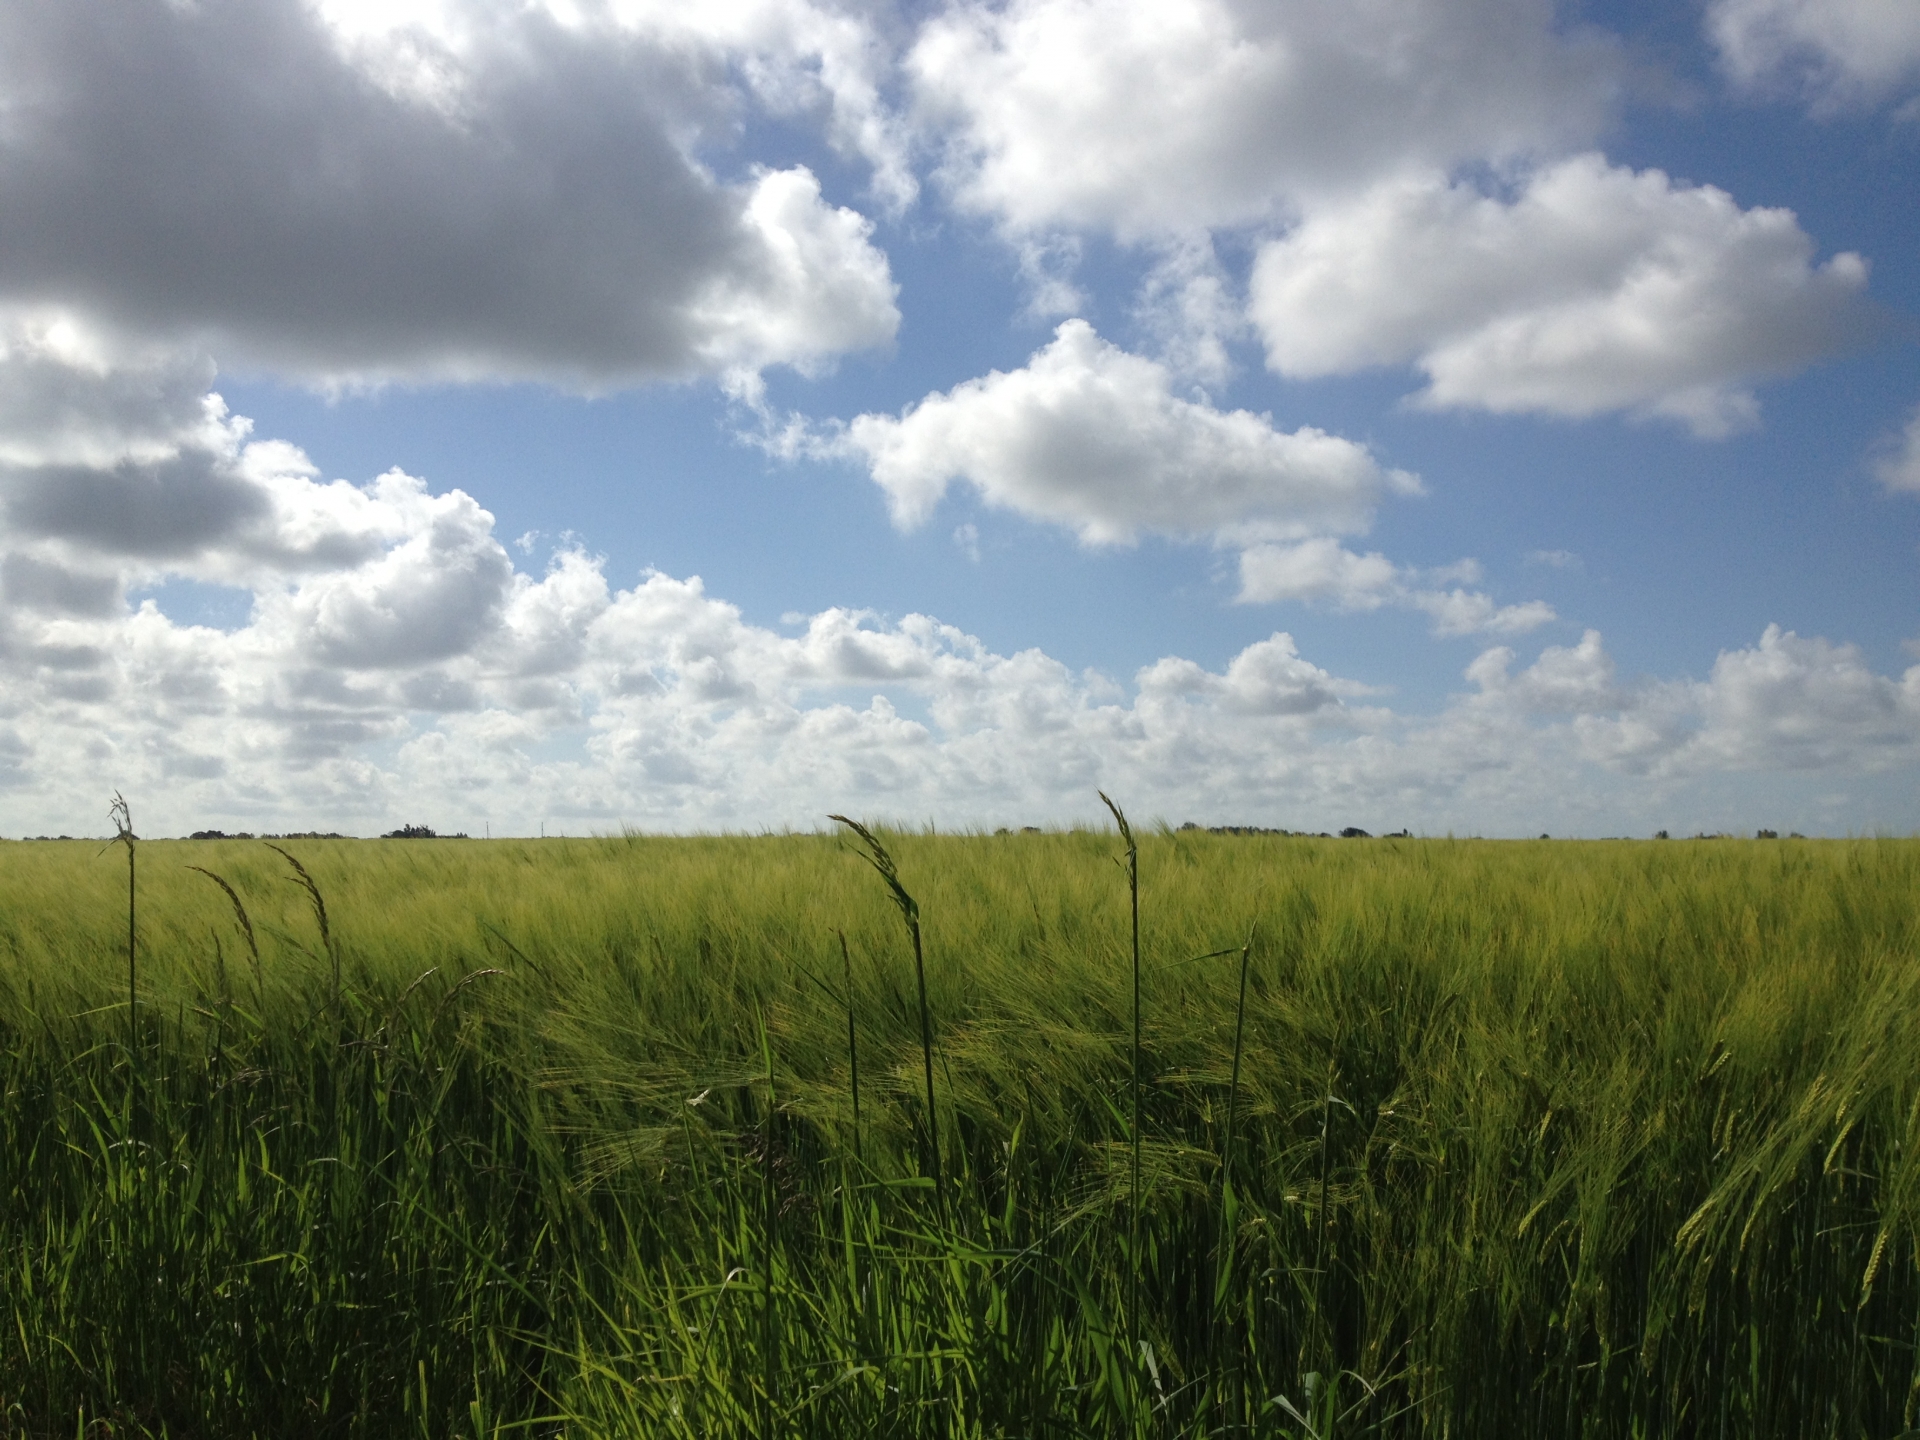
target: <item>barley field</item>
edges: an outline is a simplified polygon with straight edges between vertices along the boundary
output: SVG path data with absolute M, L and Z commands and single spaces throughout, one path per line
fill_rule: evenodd
M 1124 841 L 1115 831 L 963 836 L 845 829 L 809 835 L 525 841 L 146 841 L 130 847 L 50 841 L 0 846 L 0 1430 L 15 1436 L 550 1437 L 1896 1437 L 1920 1406 L 1920 1066 L 1919 843 L 1900 841 L 1499 842 L 1141 833 L 1135 942 Z

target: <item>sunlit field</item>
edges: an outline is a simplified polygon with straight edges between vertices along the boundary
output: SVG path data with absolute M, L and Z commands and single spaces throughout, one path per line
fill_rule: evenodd
M 1919 1388 L 1920 843 L 1716 840 L 1582 843 L 1140 835 L 1138 1009 L 1124 844 L 1115 832 L 878 836 L 922 927 L 924 1002 L 905 911 L 857 834 L 570 841 L 139 842 L 130 1007 L 127 848 L 82 842 L 0 844 L 0 1389 L 10 1433 L 38 1436 L 1007 1436 L 1890 1437 L 1913 1425 Z

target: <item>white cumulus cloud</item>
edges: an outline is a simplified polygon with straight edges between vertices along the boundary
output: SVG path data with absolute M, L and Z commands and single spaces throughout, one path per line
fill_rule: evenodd
M 817 179 L 805 168 L 764 172 L 754 184 L 744 215 L 746 227 L 758 242 L 752 263 L 709 279 L 688 308 L 699 358 L 717 371 L 756 371 L 775 363 L 788 363 L 805 372 L 841 352 L 869 346 L 892 337 L 900 319 L 887 258 L 868 243 L 872 224 L 852 210 L 825 205 Z
M 906 61 L 925 123 L 943 144 L 945 181 L 962 205 L 995 218 L 1016 235 L 1058 227 L 1110 229 L 1125 238 L 1147 238 L 1269 218 L 1308 197 L 1341 192 L 1414 164 L 1449 168 L 1462 161 L 1516 157 L 1587 141 L 1611 113 L 1617 59 L 1605 42 L 1556 32 L 1552 5 L 1536 0 L 1312 0 L 1280 6 L 1253 0 L 1016 0 L 1002 6 L 961 0 L 924 25 Z
M 1220 409 L 1175 395 L 1167 367 L 1107 343 L 1083 320 L 1070 320 L 1021 369 L 990 374 L 925 398 L 898 416 L 866 413 L 849 423 L 839 446 L 863 459 L 885 492 L 897 523 L 910 527 L 925 522 L 955 480 L 971 485 L 989 505 L 1072 529 L 1089 544 L 1125 543 L 1144 532 L 1184 536 L 1278 536 L 1363 529 L 1384 493 L 1416 489 L 1414 477 L 1382 467 L 1363 445 L 1308 427 L 1284 433 L 1264 415 Z
M 1502 646 L 1482 652 L 1467 669 L 1467 675 L 1484 693 L 1523 713 L 1564 715 L 1596 714 L 1630 707 L 1633 699 L 1616 686 L 1614 662 L 1605 651 L 1600 631 L 1588 629 L 1576 647 L 1546 647 L 1534 663 L 1516 677 L 1509 673 L 1516 656 L 1512 648 Z
M 1370 687 L 1343 680 L 1302 658 L 1291 635 L 1281 632 L 1247 647 L 1231 660 L 1223 673 L 1215 673 L 1188 659 L 1168 656 L 1141 670 L 1135 679 L 1143 702 L 1166 702 L 1173 699 L 1204 701 L 1237 715 L 1303 716 L 1336 712 L 1345 699 L 1370 694 Z
M 1618 410 L 1672 416 L 1708 436 L 1749 424 L 1757 411 L 1752 382 L 1792 371 L 1847 344 L 1860 333 L 1866 265 L 1851 252 L 1815 264 L 1813 244 L 1789 210 L 1739 207 L 1723 190 L 1677 184 L 1659 171 L 1632 172 L 1588 153 L 1539 171 L 1510 199 L 1437 177 L 1392 180 L 1348 202 L 1319 208 L 1291 233 L 1262 247 L 1252 277 L 1252 315 L 1264 338 L 1270 367 L 1285 376 L 1318 376 L 1411 361 L 1429 377 L 1422 405 L 1583 416 Z
M 1876 768 L 1913 756 L 1920 731 L 1920 665 L 1895 678 L 1873 673 L 1857 646 L 1804 637 L 1770 624 L 1755 648 L 1721 653 L 1701 697 L 1702 728 L 1678 764 L 1749 769 L 1820 770 L 1863 764 Z

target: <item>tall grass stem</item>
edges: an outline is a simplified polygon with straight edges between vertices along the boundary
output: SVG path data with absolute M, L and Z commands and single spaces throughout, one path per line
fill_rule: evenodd
M 944 1191 L 934 1082 L 932 1030 L 926 982 L 918 904 L 899 880 L 895 862 L 885 847 L 867 827 L 845 816 L 833 813 L 829 818 L 854 831 L 865 847 L 865 858 L 881 876 L 903 918 L 910 935 L 914 959 L 926 1101 L 926 1120 L 928 1143 L 928 1173 L 933 1182 L 937 1204 L 944 1206 Z
M 854 1160 L 858 1168 L 863 1162 L 861 1132 L 860 1093 L 855 1003 L 850 954 L 844 930 L 836 930 L 843 957 L 843 978 L 847 1016 L 847 1048 L 849 1061 Z
M 1141 1081 L 1142 1059 L 1141 1020 L 1141 959 L 1139 930 L 1138 849 L 1124 811 L 1102 790 L 1098 796 L 1113 814 L 1125 846 L 1124 868 L 1127 876 L 1130 913 L 1132 1026 L 1129 1122 L 1130 1132 L 1129 1259 L 1127 1314 L 1129 1353 L 1135 1366 L 1141 1359 L 1139 1327 L 1141 1146 Z
M 189 865 L 187 869 L 198 873 L 213 881 L 227 896 L 248 948 L 252 972 L 257 990 L 261 981 L 261 963 L 258 945 L 253 926 L 247 911 L 239 896 L 230 883 L 220 875 L 201 866 Z
M 136 936 L 136 838 L 128 804 L 117 790 L 109 812 L 116 829 L 115 843 L 125 845 L 127 861 L 127 917 L 126 940 L 128 987 L 128 1039 L 130 1108 L 137 1080 L 138 1059 Z
M 328 914 L 322 893 L 306 867 L 293 855 L 279 846 L 267 842 L 267 847 L 282 856 L 294 871 L 293 882 L 305 890 L 316 918 L 324 953 L 331 962 L 332 1005 L 337 1015 L 341 994 L 340 955 L 331 935 Z
M 774 1307 L 775 1292 L 774 1277 L 778 1239 L 778 1190 L 774 1159 L 776 1100 L 774 1060 L 770 1037 L 762 1016 L 759 1027 L 765 1069 L 766 1103 L 762 1141 L 763 1222 L 762 1295 L 762 1327 L 764 1418 L 761 1433 L 764 1440 L 773 1440 L 778 1413 L 778 1339 Z
M 1232 1187 L 1235 1133 L 1244 1042 L 1246 999 L 1251 951 L 1256 927 L 1251 925 L 1239 955 L 1239 973 L 1227 1113 L 1222 1145 L 1219 1259 L 1213 1304 L 1215 1319 L 1215 1355 L 1221 1353 L 1218 1324 L 1232 1291 L 1237 1216 Z M 1230 1347 L 1234 1386 L 1231 1421 L 1232 1433 L 1238 1433 L 1244 1421 L 1243 1368 L 1240 1346 Z

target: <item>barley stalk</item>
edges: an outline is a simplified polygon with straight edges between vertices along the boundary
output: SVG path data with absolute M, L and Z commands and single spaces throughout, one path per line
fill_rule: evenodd
M 1137 1363 L 1142 1354 L 1139 1327 L 1139 1294 L 1141 1255 L 1140 1223 L 1141 1063 L 1141 976 L 1138 886 L 1138 853 L 1134 837 L 1122 809 L 1102 791 L 1098 795 L 1115 819 L 1125 847 L 1123 867 L 1127 876 L 1130 926 L 1132 1020 L 1129 1121 L 1130 1145 L 1129 1221 L 1127 1325 L 1130 1358 Z

